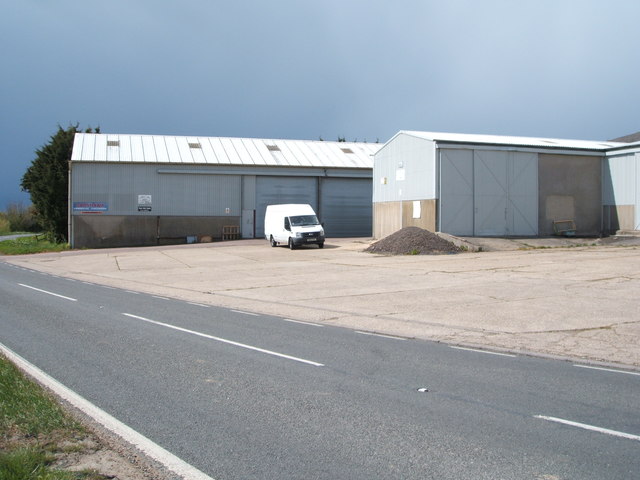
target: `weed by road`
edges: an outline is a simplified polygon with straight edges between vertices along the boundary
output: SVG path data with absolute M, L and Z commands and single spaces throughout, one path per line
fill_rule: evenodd
M 67 250 L 69 249 L 69 245 L 65 243 L 54 243 L 34 235 L 35 236 L 23 237 L 10 240 L 0 241 L 0 254 L 9 255 L 18 255 L 51 252 L 57 252 Z

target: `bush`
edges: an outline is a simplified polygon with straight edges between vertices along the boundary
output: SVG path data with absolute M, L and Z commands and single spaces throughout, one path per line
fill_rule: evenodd
M 33 207 L 26 207 L 21 203 L 10 203 L 7 207 L 5 215 L 10 225 L 10 230 L 14 232 L 23 232 L 21 231 L 35 232 L 39 231 L 38 225 L 35 219 Z
M 0 234 L 7 234 L 11 232 L 10 223 L 8 219 L 6 218 L 6 214 L 0 212 Z

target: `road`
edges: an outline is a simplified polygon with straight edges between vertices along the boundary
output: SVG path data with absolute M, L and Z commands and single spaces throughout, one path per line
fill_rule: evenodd
M 294 322 L 288 319 L 202 305 L 52 276 L 0 262 L 0 342 L 113 416 L 215 479 L 415 479 L 508 478 L 561 479 L 627 479 L 640 477 L 640 376 L 637 372 L 594 369 L 568 362 L 460 349 L 431 342 L 365 334 L 349 329 Z

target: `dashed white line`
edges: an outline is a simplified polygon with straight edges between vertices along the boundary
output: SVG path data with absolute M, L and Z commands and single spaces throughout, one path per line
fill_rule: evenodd
M 534 418 L 536 418 L 552 422 L 558 423 L 583 429 L 597 432 L 609 435 L 628 439 L 638 441 L 640 441 L 640 436 L 618 431 L 608 429 L 563 419 L 559 418 L 540 415 L 535 415 Z
M 0 343 L 0 351 L 21 369 L 94 420 L 132 445 L 177 475 L 186 480 L 214 480 L 209 476 L 192 466 L 110 415 L 27 361 Z
M 129 290 L 125 290 L 125 292 L 132 294 L 138 295 L 141 293 L 139 292 Z
M 495 355 L 499 356 L 512 357 L 516 357 L 516 355 L 503 353 L 488 351 L 489 350 L 484 350 L 469 348 L 464 347 L 450 346 L 450 348 L 460 350 L 470 351 L 480 353 Z
M 631 375 L 640 376 L 640 372 L 633 372 L 621 370 L 613 369 L 598 367 L 584 365 L 574 364 L 574 367 L 604 371 L 618 373 Z
M 187 302 L 188 304 L 200 307 L 206 308 L 210 308 L 210 305 L 208 305 L 192 302 Z
M 249 345 L 206 334 L 165 323 L 153 320 L 143 317 L 127 313 L 122 314 L 126 316 L 153 324 L 169 328 L 194 335 L 243 348 L 274 356 L 290 360 L 315 366 L 324 366 L 324 364 L 272 351 Z
M 78 300 L 77 299 L 65 296 L 48 291 L 24 284 L 19 283 L 18 285 L 37 291 L 50 295 L 72 301 L 76 302 Z
M 237 310 L 233 310 L 233 309 L 230 311 L 237 313 L 253 316 L 260 316 L 260 315 L 255 313 L 243 311 Z
M 355 334 L 356 333 L 364 335 L 373 336 L 391 339 L 404 341 L 407 340 L 406 338 L 388 335 L 370 332 L 362 331 L 355 330 Z
M 317 327 L 324 327 L 324 325 L 308 322 L 304 321 L 300 321 L 291 319 L 290 319 L 285 318 L 281 319 L 287 322 L 300 324 L 312 326 Z
M 153 295 L 152 294 L 152 298 L 154 298 L 164 300 L 170 300 L 169 298 L 161 296 Z

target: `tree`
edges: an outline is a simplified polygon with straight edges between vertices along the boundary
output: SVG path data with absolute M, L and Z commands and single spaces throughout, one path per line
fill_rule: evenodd
M 70 160 L 75 133 L 79 132 L 78 124 L 69 126 L 66 130 L 59 126 L 56 134 L 52 135 L 49 142 L 35 152 L 36 156 L 22 178 L 21 185 L 22 190 L 29 193 L 35 210 L 35 216 L 38 223 L 51 239 L 57 242 L 67 242 L 68 198 L 68 164 Z M 90 127 L 85 130 L 85 133 L 93 133 Z M 95 133 L 99 133 L 99 128 L 95 128 Z

